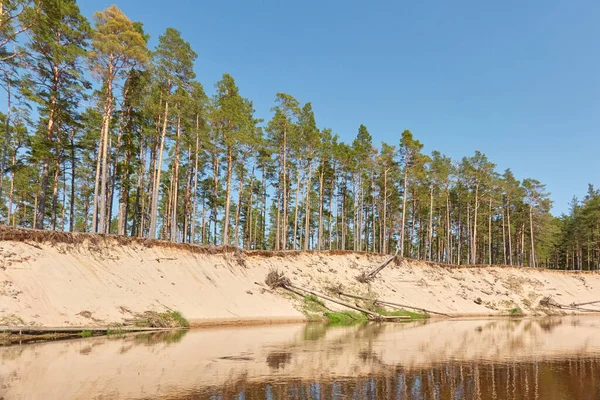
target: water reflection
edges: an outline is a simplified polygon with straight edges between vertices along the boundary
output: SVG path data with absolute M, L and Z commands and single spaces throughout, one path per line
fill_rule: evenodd
M 404 371 L 400 368 L 394 368 L 388 373 L 350 379 L 342 379 L 318 381 L 305 381 L 294 379 L 286 381 L 260 382 L 238 381 L 218 387 L 198 389 L 180 393 L 170 398 L 227 399 L 409 399 L 600 399 L 599 360 L 589 359 L 580 359 L 561 362 L 512 363 L 506 364 L 457 363 L 411 371 Z
M 0 348 L 0 398 L 57 398 L 274 399 L 600 399 L 600 317 L 571 317 L 562 319 L 520 320 L 453 320 L 398 324 L 370 324 L 352 327 L 326 327 L 322 325 L 293 325 L 195 330 L 186 333 L 164 332 L 157 335 L 140 335 L 117 338 L 100 338 Z

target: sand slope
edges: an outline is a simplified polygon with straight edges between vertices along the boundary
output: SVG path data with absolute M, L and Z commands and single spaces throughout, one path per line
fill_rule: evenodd
M 0 239 L 0 325 L 71 326 L 104 325 L 132 318 L 133 314 L 150 310 L 161 311 L 168 309 L 179 311 L 194 324 L 283 321 L 299 320 L 303 318 L 297 302 L 284 295 L 283 290 L 270 291 L 262 284 L 269 269 L 279 268 L 295 283 L 318 290 L 323 290 L 333 284 L 341 284 L 347 292 L 362 294 L 373 292 L 383 299 L 459 315 L 483 315 L 506 314 L 509 309 L 517 306 L 527 313 L 532 313 L 542 297 L 550 295 L 559 303 L 599 300 L 600 274 L 594 273 L 581 274 L 505 267 L 450 268 L 406 260 L 399 265 L 390 265 L 369 285 L 357 282 L 354 276 L 386 260 L 385 256 L 352 253 L 340 254 L 309 252 L 280 255 L 231 252 L 193 252 L 183 248 L 148 245 L 134 241 L 124 245 L 110 238 L 101 243 L 55 243 Z M 473 301 L 478 298 L 483 301 L 480 305 Z

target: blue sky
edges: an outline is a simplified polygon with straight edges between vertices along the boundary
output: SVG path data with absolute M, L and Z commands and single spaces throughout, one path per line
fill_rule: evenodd
M 319 127 L 330 127 L 346 141 L 353 139 L 361 122 L 367 126 L 377 146 L 382 141 L 397 145 L 403 129 L 408 129 L 425 144 L 425 151 L 439 150 L 457 160 L 479 149 L 496 163 L 500 171 L 510 167 L 519 179 L 533 177 L 545 183 L 554 201 L 554 214 L 566 212 L 572 195 L 584 196 L 588 182 L 600 187 L 600 132 L 600 47 L 600 2 L 594 1 L 410 1 L 252 1 L 197 1 L 121 0 L 116 3 L 132 20 L 143 22 L 153 45 L 168 26 L 178 29 L 199 55 L 196 65 L 197 77 L 209 93 L 225 71 L 236 79 L 242 95 L 253 100 L 258 117 L 268 119 L 276 92 L 288 92 L 302 102 L 312 102 Z M 110 5 L 115 1 L 83 0 L 78 3 L 86 17 Z

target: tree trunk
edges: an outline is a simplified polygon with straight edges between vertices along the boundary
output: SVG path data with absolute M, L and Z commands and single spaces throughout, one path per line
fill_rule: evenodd
M 173 188 L 173 192 L 171 208 L 171 223 L 170 240 L 177 242 L 178 240 L 178 206 L 179 172 L 179 167 L 181 130 L 181 119 L 179 110 L 178 110 L 176 134 L 176 139 L 174 159 L 174 171 L 172 179 Z
M 285 250 L 287 247 L 287 228 L 288 224 L 287 217 L 287 206 L 288 208 L 287 199 L 288 195 L 287 192 L 287 122 L 284 126 L 283 143 L 282 156 L 283 154 L 283 168 L 282 181 L 283 189 L 282 187 L 283 199 L 283 207 L 281 227 L 281 236 L 280 238 L 282 242 L 281 248 Z
M 192 176 L 193 180 L 193 199 L 191 221 L 191 243 L 194 243 L 195 239 L 196 216 L 197 210 L 197 193 L 198 175 L 199 153 L 199 114 L 196 114 L 196 118 L 195 131 L 196 135 L 195 148 L 195 155 L 194 168 Z
M 294 225 L 293 238 L 292 237 L 293 242 L 292 245 L 294 250 L 297 250 L 300 246 L 300 241 L 298 233 L 298 222 L 299 202 L 300 184 L 301 176 L 300 169 L 298 165 L 297 180 L 296 188 L 295 211 Z
M 530 231 L 531 249 L 530 257 L 531 263 L 531 267 L 535 268 L 536 266 L 535 250 L 534 241 L 533 219 L 533 205 L 531 204 L 530 203 L 529 212 Z
M 473 234 L 472 245 L 471 252 L 472 250 L 471 261 L 472 265 L 477 263 L 477 228 L 478 206 L 479 206 L 478 199 L 479 187 L 479 183 L 476 184 L 475 197 L 474 215 L 473 230 Z
M 511 230 L 510 215 L 510 201 L 511 200 L 507 199 L 506 212 L 507 210 L 507 223 L 508 243 L 508 251 L 509 265 L 514 265 L 512 256 L 513 252 L 512 247 Z
M 227 169 L 226 186 L 225 213 L 224 219 L 223 238 L 223 244 L 227 245 L 230 244 L 229 235 L 228 228 L 229 230 L 229 223 L 231 190 L 231 183 L 233 164 L 233 155 L 231 146 L 227 146 Z
M 451 232 L 450 209 L 450 204 L 449 199 L 450 195 L 449 191 L 449 187 L 447 185 L 446 192 L 446 223 L 447 227 L 446 248 L 446 257 L 445 262 L 451 264 L 453 257 L 453 248 Z
M 323 213 L 324 191 L 324 163 L 322 163 L 321 168 L 319 180 L 319 212 L 318 229 L 317 250 L 322 250 L 323 246 Z
M 492 199 L 490 195 L 489 204 L 488 226 L 488 260 L 490 265 L 492 265 Z
M 43 229 L 44 225 L 46 198 L 48 184 L 49 170 L 49 156 L 44 154 L 40 186 L 40 193 L 36 210 L 35 227 L 37 229 Z M 55 110 L 56 99 L 53 95 L 51 102 L 46 134 L 46 140 L 50 143 L 52 139 L 52 134 L 54 126 Z
M 75 129 L 73 129 L 71 134 L 70 141 L 71 170 L 71 177 L 70 200 L 69 225 L 69 231 L 72 232 L 74 231 L 75 207 L 75 193 L 76 171 L 76 166 L 75 147 L 74 143 Z
M 383 208 L 383 217 L 382 230 L 382 234 L 381 253 L 386 254 L 388 250 L 387 247 L 387 203 L 388 201 L 387 176 L 389 169 L 384 169 L 384 185 Z
M 244 170 L 245 160 L 245 156 L 241 161 L 241 165 L 242 167 L 240 175 L 238 194 L 238 200 L 236 212 L 236 218 L 234 236 L 234 245 L 239 247 L 239 227 L 240 223 L 241 213 L 243 194 Z M 243 247 L 243 243 L 242 245 L 241 247 Z
M 433 237 L 433 186 L 431 186 L 430 189 L 429 219 L 428 236 L 428 251 L 427 258 L 428 256 L 428 261 L 432 261 L 432 257 Z
M 0 198 L 2 198 L 4 179 L 6 160 L 7 155 L 10 147 L 10 130 L 11 108 L 11 83 L 9 75 L 5 70 L 5 74 L 7 86 L 6 88 L 7 92 L 7 111 L 5 119 L 5 136 L 4 147 L 2 150 L 2 155 L 0 159 Z M 7 219 L 7 226 L 9 222 L 9 219 Z M 10 208 L 9 211 L 10 214 Z
M 305 210 L 305 233 L 304 250 L 308 250 L 310 246 L 310 215 L 311 211 L 310 208 L 311 202 L 310 193 L 312 174 L 311 162 L 309 159 L 307 167 L 308 171 L 307 170 L 308 175 L 306 185 Z
M 10 221 L 12 212 L 13 202 L 14 187 L 15 173 L 16 155 L 17 157 L 18 148 L 16 148 L 13 153 L 11 167 L 11 182 L 9 192 L 9 197 L 7 215 L 6 225 L 10 225 Z M 5 149 L 5 152 L 8 152 L 8 149 Z M 3 171 L 0 172 L 3 174 Z M 14 222 L 13 225 L 14 227 Z
M 213 244 L 216 245 L 217 231 L 217 210 L 218 198 L 219 176 L 219 159 L 217 153 L 217 148 L 215 147 L 212 154 L 213 168 L 213 202 L 212 213 L 214 225 L 213 226 Z M 210 220 L 209 222 L 209 230 L 210 228 Z M 216 146 L 215 144 L 212 145 Z
M 405 166 L 403 188 L 402 214 L 401 222 L 400 239 L 400 257 L 404 257 L 405 254 L 404 249 L 405 235 L 406 213 L 406 205 L 408 194 L 407 190 L 408 186 L 408 166 L 406 163 Z M 405 158 L 405 162 L 407 163 L 407 158 Z
M 58 193 L 59 188 L 60 166 L 60 162 L 61 160 L 59 155 L 57 153 L 57 159 L 56 159 L 53 183 L 52 209 L 52 230 L 56 230 L 57 218 Z
M 108 233 L 110 225 L 109 216 L 107 218 L 107 187 L 109 183 L 108 178 L 109 167 L 108 158 L 108 142 L 112 108 L 112 80 L 108 79 L 106 83 L 106 93 L 102 131 L 104 132 L 103 137 L 101 158 L 102 160 L 102 174 L 100 190 L 100 216 L 99 223 L 101 229 L 97 230 L 101 233 Z M 112 67 L 109 67 L 108 75 L 112 77 Z
M 168 99 L 165 102 L 163 121 L 163 126 L 160 143 L 160 148 L 158 156 L 158 164 L 154 174 L 154 179 L 151 197 L 152 197 L 150 214 L 149 239 L 156 239 L 157 217 L 159 192 L 162 167 L 162 162 L 165 143 L 166 132 L 168 124 L 168 114 L 169 104 Z M 170 81 L 167 85 L 170 86 Z

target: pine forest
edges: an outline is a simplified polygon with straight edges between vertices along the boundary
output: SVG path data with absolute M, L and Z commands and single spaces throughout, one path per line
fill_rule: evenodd
M 375 143 L 367 125 L 357 126 L 355 133 L 343 133 L 352 140 L 344 143 L 333 128 L 318 126 L 318 110 L 286 93 L 274 93 L 270 120 L 256 118 L 251 98 L 245 98 L 231 75 L 224 73 L 209 95 L 196 77 L 193 67 L 203 59 L 177 29 L 167 28 L 152 49 L 142 23 L 130 20 L 116 5 L 95 13 L 91 21 L 82 15 L 75 0 L 18 0 L 2 3 L 0 11 L 0 77 L 6 106 L 0 115 L 0 223 L 16 227 L 123 235 L 203 245 L 230 245 L 249 250 L 347 250 L 394 254 L 427 261 L 451 264 L 491 264 L 560 269 L 590 270 L 600 268 L 600 191 L 590 185 L 584 198 L 574 198 L 568 215 L 552 216 L 552 201 L 544 184 L 533 178 L 518 180 L 510 169 L 502 171 L 480 151 L 454 160 L 439 151 L 424 153 L 421 136 L 401 127 L 392 143 Z

